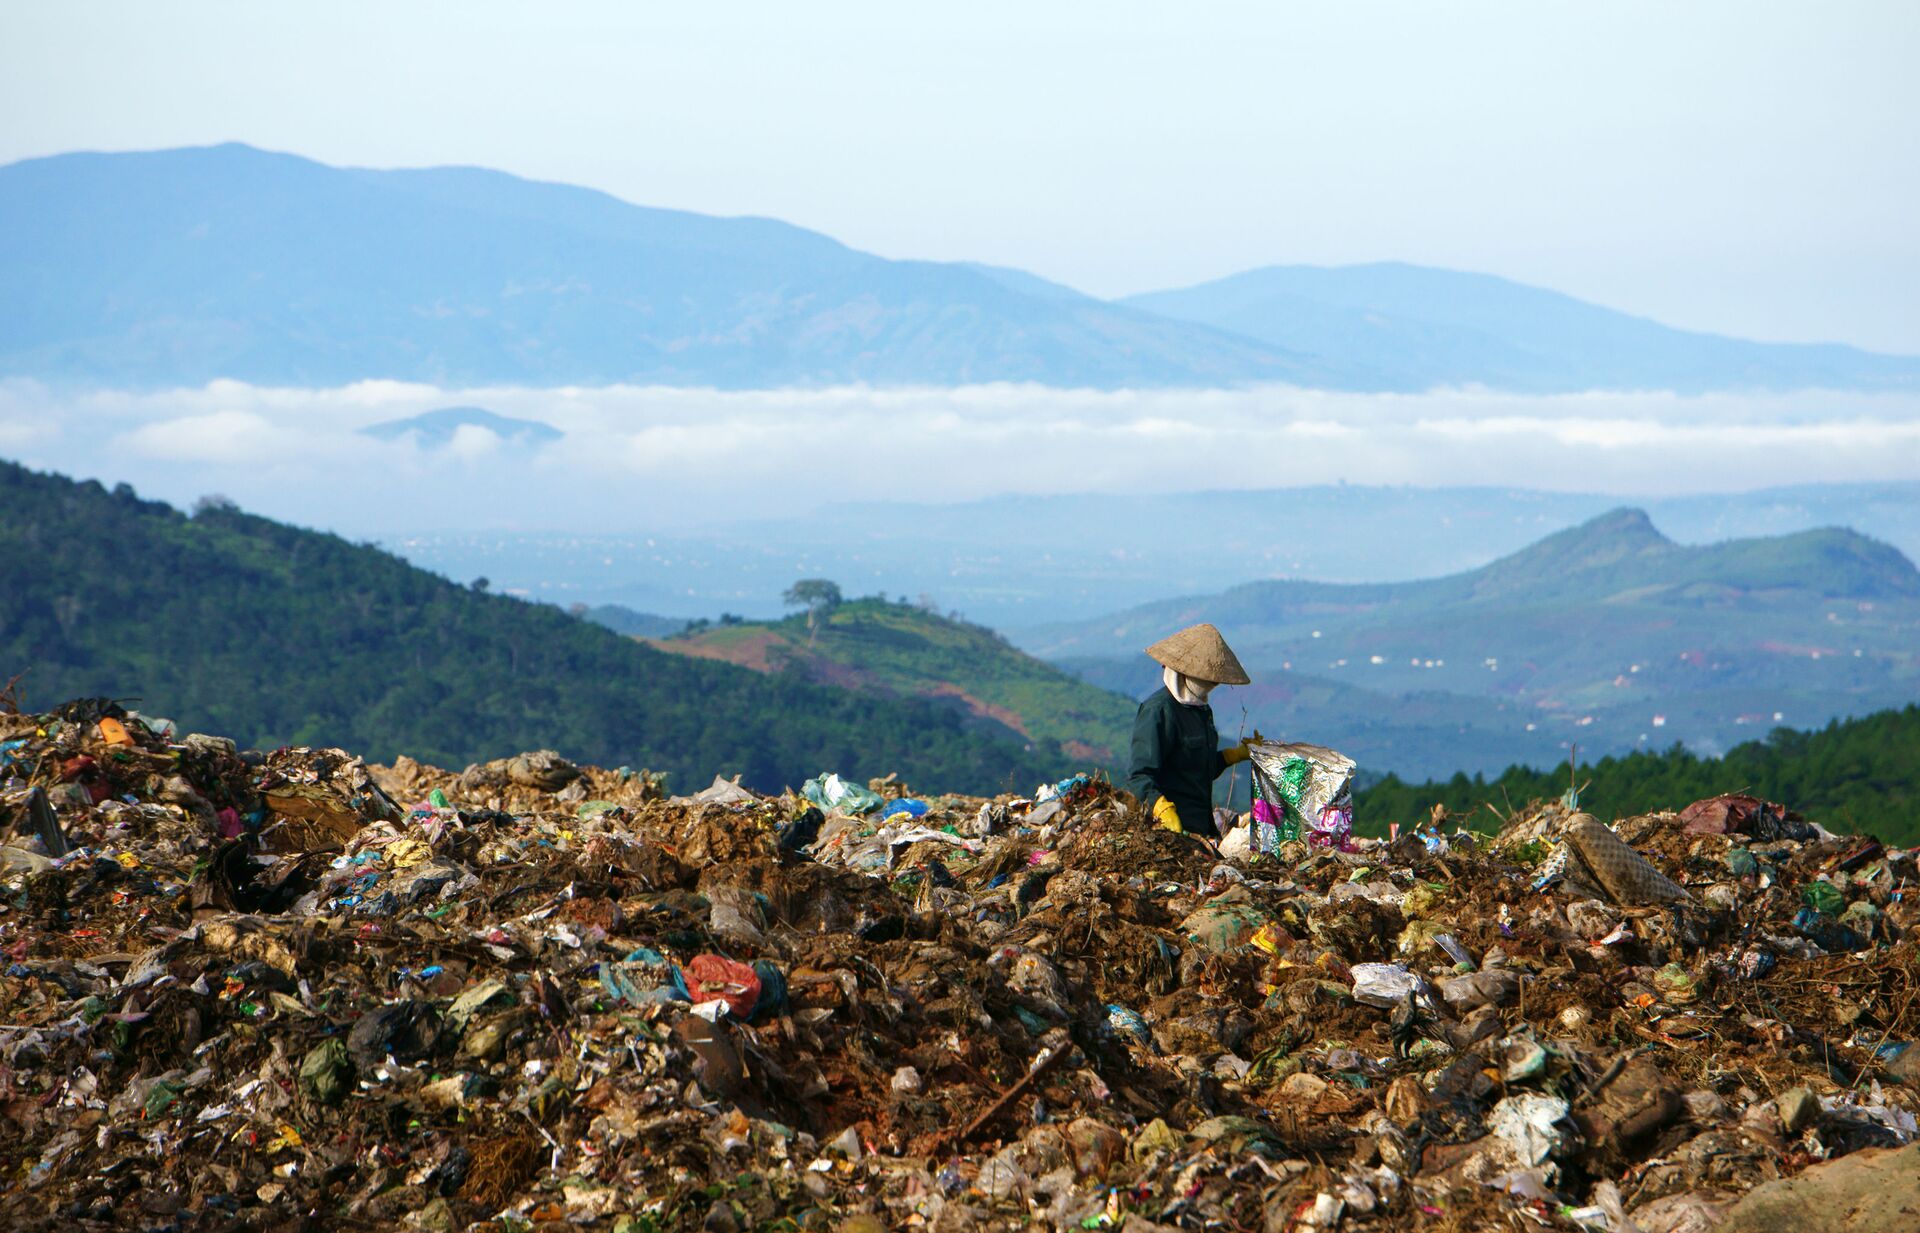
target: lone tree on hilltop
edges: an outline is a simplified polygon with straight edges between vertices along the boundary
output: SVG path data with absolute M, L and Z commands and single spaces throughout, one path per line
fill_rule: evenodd
M 803 579 L 798 581 L 783 594 L 783 601 L 787 607 L 805 607 L 811 643 L 819 615 L 836 607 L 843 601 L 842 591 L 836 583 L 826 579 Z

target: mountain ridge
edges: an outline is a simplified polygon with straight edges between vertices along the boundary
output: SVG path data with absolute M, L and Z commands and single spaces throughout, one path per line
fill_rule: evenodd
M 223 377 L 272 385 L 331 385 L 377 377 L 467 386 L 637 383 L 745 388 L 863 383 L 894 386 L 1024 382 L 1056 387 L 1210 388 L 1270 384 L 1349 390 L 1418 391 L 1471 384 L 1533 393 L 1593 389 L 1920 389 L 1920 357 L 1882 356 L 1834 344 L 1764 344 L 1681 330 L 1498 277 L 1389 263 L 1343 267 L 1270 267 L 1187 288 L 1104 301 L 1024 271 L 973 262 L 889 260 L 780 220 L 751 215 L 724 218 L 630 203 L 594 188 L 528 180 L 486 168 L 340 169 L 292 154 L 228 144 L 149 151 L 67 153 L 0 166 L 0 281 L 15 292 L 0 301 L 0 375 L 143 388 L 200 385 Z
M 1477 385 L 1533 393 L 1575 392 L 1591 388 L 1672 390 L 1691 394 L 1716 389 L 1834 388 L 1920 389 L 1920 358 L 1878 353 L 1837 343 L 1761 343 L 1671 325 L 1488 273 L 1446 270 L 1403 262 L 1373 262 L 1338 266 L 1280 265 L 1262 267 L 1191 286 L 1122 297 L 1121 303 L 1260 340 L 1279 341 L 1307 354 L 1339 354 L 1350 364 L 1376 371 L 1385 385 Z
M 1388 583 L 1325 583 L 1306 580 L 1251 581 L 1215 594 L 1161 600 L 1093 621 L 1039 627 L 1023 635 L 1042 655 L 1085 654 L 1084 648 L 1050 641 L 1047 630 L 1113 626 L 1122 631 L 1157 628 L 1211 605 L 1227 619 L 1285 608 L 1290 604 L 1333 607 L 1379 606 L 1418 598 L 1449 606 L 1500 601 L 1517 593 L 1563 594 L 1575 580 L 1590 585 L 1596 575 L 1622 575 L 1613 589 L 1709 585 L 1734 580 L 1752 589 L 1805 590 L 1822 597 L 1920 598 L 1920 568 L 1894 547 L 1846 528 L 1814 529 L 1775 536 L 1737 538 L 1710 545 L 1680 545 L 1660 533 L 1644 510 L 1625 506 L 1549 536 L 1483 566 L 1447 576 Z M 1832 569 L 1819 590 L 1795 585 L 1809 556 Z
M 1153 672 L 1138 649 L 1184 624 L 1207 619 L 1221 628 L 1255 681 L 1221 700 L 1246 707 L 1254 725 L 1338 746 L 1372 768 L 1423 775 L 1554 761 L 1556 748 L 1574 742 L 1594 751 L 1624 751 L 1659 735 L 1708 753 L 1728 747 L 1754 724 L 1810 723 L 1911 702 L 1920 691 L 1920 571 L 1897 549 L 1848 529 L 1829 528 L 1695 545 L 1675 544 L 1639 510 L 1616 508 L 1473 570 L 1409 582 L 1348 584 L 1272 580 L 1140 606 L 1102 618 L 1020 631 L 1018 644 L 1108 689 L 1131 693 L 1150 686 Z
M 442 407 L 414 415 L 367 425 L 358 430 L 363 435 L 384 440 L 396 440 L 412 434 L 423 447 L 431 449 L 446 448 L 462 428 L 480 429 L 499 439 L 536 446 L 562 439 L 565 434 L 542 421 L 504 416 L 478 406 L 463 405 Z
M 714 217 L 629 204 L 597 190 L 530 181 L 482 168 L 345 169 L 232 143 L 170 151 L 59 155 L 0 167 L 0 276 L 25 292 L 0 306 L 0 371 L 59 380 L 103 380 L 135 385 L 196 384 L 222 377 L 270 383 L 323 384 L 379 377 L 457 384 L 598 384 L 627 382 L 735 387 L 858 382 L 963 384 L 996 380 L 1105 385 L 1332 379 L 1315 364 L 1267 345 L 1089 299 L 1039 298 L 965 264 L 886 260 L 775 219 Z

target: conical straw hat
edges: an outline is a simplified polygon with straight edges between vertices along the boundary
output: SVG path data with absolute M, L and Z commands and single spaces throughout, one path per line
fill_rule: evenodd
M 1245 670 L 1215 627 L 1206 622 L 1182 630 L 1148 647 L 1145 653 L 1158 662 L 1187 677 L 1216 684 L 1245 685 L 1250 683 Z

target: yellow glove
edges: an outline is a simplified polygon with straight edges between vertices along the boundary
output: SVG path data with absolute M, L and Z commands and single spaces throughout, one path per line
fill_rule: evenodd
M 1263 743 L 1264 739 L 1257 729 L 1251 737 L 1244 738 L 1235 746 L 1221 752 L 1226 766 L 1230 767 L 1250 759 L 1250 744 Z
M 1162 796 L 1155 803 L 1151 811 L 1158 827 L 1177 833 L 1183 833 L 1183 828 L 1176 809 L 1170 799 Z

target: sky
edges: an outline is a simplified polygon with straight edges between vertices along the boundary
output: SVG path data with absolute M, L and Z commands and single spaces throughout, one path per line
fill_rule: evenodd
M 126 150 L 239 140 L 339 164 L 390 167 L 461 163 L 596 187 L 641 204 L 783 218 L 885 256 L 979 260 L 1020 267 L 1103 296 L 1184 285 L 1267 264 L 1400 260 L 1504 274 L 1684 326 L 1767 340 L 1831 341 L 1920 354 L 1920 6 L 1909 0 L 1834 3 L 1406 2 L 1146 4 L 1080 2 L 635 4 L 631 3 L 176 3 L 6 4 L 0 20 L 0 162 L 76 149 Z

